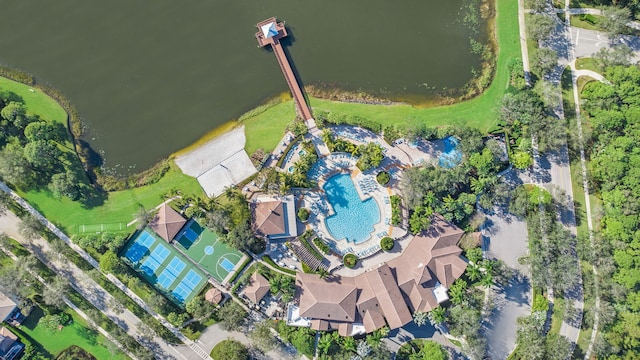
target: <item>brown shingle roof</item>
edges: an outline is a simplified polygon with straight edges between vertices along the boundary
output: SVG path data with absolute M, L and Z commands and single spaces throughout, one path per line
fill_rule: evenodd
M 317 275 L 297 273 L 296 282 L 296 296 L 300 304 L 300 316 L 311 318 L 313 329 L 328 328 L 337 329 L 350 335 L 351 323 L 362 320 L 367 333 L 383 326 L 386 321 L 391 329 L 400 327 L 413 320 L 408 306 L 414 311 L 429 311 L 438 306 L 433 290 L 437 282 L 448 288 L 454 280 L 463 274 L 467 264 L 460 256 L 462 250 L 456 245 L 464 232 L 439 216 L 434 216 L 432 227 L 423 235 L 414 237 L 400 256 L 373 270 L 361 274 L 353 278 L 337 276 L 323 281 Z M 350 316 L 352 308 L 355 316 Z M 327 324 L 318 320 L 328 320 Z
M 149 225 L 154 232 L 164 239 L 169 242 L 175 237 L 187 221 L 178 213 L 166 204 L 163 204 L 154 218 Z
M 6 320 L 9 316 L 16 308 L 17 306 L 15 302 L 1 292 L 0 293 L 0 322 L 2 322 Z
M 206 300 L 214 304 L 218 304 L 222 301 L 223 297 L 223 292 L 218 289 L 214 287 L 208 290 L 205 295 L 205 300 Z
M 300 316 L 316 319 L 322 319 L 332 321 L 345 321 L 352 322 L 356 320 L 356 306 L 357 290 L 352 278 L 348 277 L 334 277 L 329 281 L 321 280 L 317 274 L 310 274 L 298 273 L 296 277 L 297 290 L 296 295 L 299 299 L 300 311 Z
M 391 270 L 387 264 L 383 264 L 377 268 L 359 275 L 356 278 L 356 284 L 368 283 L 369 287 L 373 292 L 377 301 L 375 305 L 377 309 L 364 309 L 365 310 L 379 311 L 385 318 L 391 328 L 397 328 L 402 326 L 411 321 L 412 317 L 399 289 Z M 363 308 L 359 308 L 360 313 L 362 313 Z
M 264 236 L 278 234 L 284 234 L 286 231 L 286 222 L 284 205 L 283 201 L 266 201 L 258 202 L 253 205 L 254 219 L 255 226 L 258 233 Z
M 383 315 L 378 312 L 379 311 L 372 310 L 366 311 L 363 317 L 363 324 L 367 333 L 372 332 L 386 325 Z
M 256 272 L 250 277 L 248 284 L 243 291 L 244 295 L 248 298 L 253 302 L 257 304 L 270 290 L 270 285 L 268 280 L 263 276 Z

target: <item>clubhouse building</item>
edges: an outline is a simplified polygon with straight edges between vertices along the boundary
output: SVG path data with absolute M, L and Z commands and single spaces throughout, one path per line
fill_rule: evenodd
M 338 276 L 331 275 L 324 279 L 315 274 L 298 273 L 296 277 L 296 288 L 295 303 L 290 306 L 287 320 L 290 325 L 309 326 L 316 330 L 338 330 L 340 335 L 345 336 L 371 332 L 386 325 L 391 329 L 399 328 L 413 320 L 412 313 L 417 311 L 424 312 L 430 311 L 448 299 L 447 290 L 455 280 L 464 273 L 467 263 L 461 256 L 462 250 L 456 245 L 465 232 L 439 216 L 435 216 L 429 230 L 413 238 L 400 256 L 354 277 Z

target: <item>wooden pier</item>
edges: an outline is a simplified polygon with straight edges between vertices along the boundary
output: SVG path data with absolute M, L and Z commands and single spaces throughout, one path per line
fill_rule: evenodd
M 306 123 L 313 119 L 310 109 L 307 104 L 299 85 L 281 44 L 280 40 L 288 35 L 283 22 L 279 22 L 273 17 L 260 22 L 256 26 L 259 31 L 255 34 L 260 47 L 271 45 L 286 81 L 290 89 L 298 114 Z

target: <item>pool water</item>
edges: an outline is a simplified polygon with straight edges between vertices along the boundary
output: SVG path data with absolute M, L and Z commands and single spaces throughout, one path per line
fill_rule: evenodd
M 460 163 L 462 159 L 462 152 L 458 148 L 459 140 L 451 135 L 450 137 L 443 139 L 444 145 L 444 152 L 440 155 L 438 163 L 441 167 L 449 169 L 454 167 Z
M 369 239 L 370 235 L 374 230 L 374 225 L 380 221 L 380 210 L 378 205 L 372 197 L 362 202 L 354 185 L 349 174 L 340 174 L 330 177 L 323 187 L 328 200 L 334 211 L 334 215 L 326 218 L 325 223 L 328 230 L 334 238 L 338 240 L 345 239 L 349 242 L 353 242 L 358 244 Z

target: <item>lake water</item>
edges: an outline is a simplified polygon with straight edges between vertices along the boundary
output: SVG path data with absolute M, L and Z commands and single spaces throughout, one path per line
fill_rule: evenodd
M 463 0 L 407 0 L 400 2 L 385 0 L 234 0 L 200 0 L 185 2 L 162 0 L 120 0 L 98 1 L 76 0 L 39 1 L 3 1 L 0 25 L 0 63 L 30 72 L 40 80 L 62 90 L 79 110 L 90 129 L 86 140 L 104 155 L 106 165 L 123 173 L 132 168 L 141 170 L 173 152 L 190 144 L 211 130 L 288 89 L 273 54 L 257 47 L 254 35 L 257 22 L 273 15 L 285 21 L 293 38 L 286 48 L 305 85 L 326 84 L 349 90 L 360 90 L 397 99 L 427 96 L 435 89 L 462 87 L 472 76 L 471 67 L 479 68 L 479 58 L 469 52 L 469 30 L 458 19 Z

